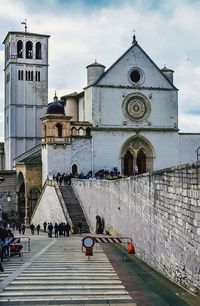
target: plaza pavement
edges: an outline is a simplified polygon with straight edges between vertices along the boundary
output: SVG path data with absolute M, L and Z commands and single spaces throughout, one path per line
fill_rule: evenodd
M 182 288 L 167 279 L 140 261 L 135 255 L 126 253 L 128 252 L 121 245 L 111 244 L 95 244 L 94 249 L 94 255 L 89 260 L 81 250 L 83 235 L 74 235 L 69 237 L 55 238 L 48 238 L 46 233 L 41 232 L 40 235 L 31 235 L 28 229 L 24 235 L 31 238 L 31 248 L 28 252 L 28 244 L 24 245 L 25 252 L 22 257 L 16 256 L 10 258 L 3 263 L 5 269 L 4 273 L 0 273 L 0 305 L 11 306 L 27 306 L 62 305 L 95 306 L 99 305 L 124 306 L 200 306 L 200 299 L 189 293 Z M 17 232 L 14 236 L 18 236 Z M 23 241 L 28 240 L 23 238 Z
M 100 245 L 94 246 L 94 256 L 89 258 L 81 251 L 83 235 L 58 238 L 48 238 L 44 232 L 39 235 L 31 235 L 28 229 L 24 236 L 30 236 L 31 240 L 31 251 L 24 253 L 22 257 L 16 256 L 10 258 L 3 263 L 5 270 L 1 275 L 0 291 L 0 304 L 3 305 L 67 305 L 118 305 L 135 306 L 131 297 L 125 289 L 123 285 Z M 16 232 L 15 236 L 18 236 Z

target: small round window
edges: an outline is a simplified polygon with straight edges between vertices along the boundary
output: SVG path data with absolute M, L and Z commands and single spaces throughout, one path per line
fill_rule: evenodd
M 144 75 L 142 71 L 138 68 L 134 68 L 130 70 L 129 73 L 129 79 L 131 83 L 138 84 L 142 83 L 144 79 Z

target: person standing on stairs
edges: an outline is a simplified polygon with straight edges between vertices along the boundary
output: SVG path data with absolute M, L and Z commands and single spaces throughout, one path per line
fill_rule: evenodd
M 66 226 L 65 224 L 66 236 L 69 237 L 70 227 L 69 223 L 67 222 Z

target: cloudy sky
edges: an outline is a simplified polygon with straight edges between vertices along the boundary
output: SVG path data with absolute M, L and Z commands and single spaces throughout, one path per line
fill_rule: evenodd
M 0 37 L 2 43 L 8 31 L 23 31 L 24 27 L 20 23 L 26 18 L 29 32 L 51 35 L 49 42 L 49 102 L 52 101 L 55 89 L 59 97 L 70 92 L 79 91 L 86 85 L 86 71 L 85 67 L 96 60 L 108 67 L 117 59 L 131 46 L 133 33 L 135 30 L 138 43 L 161 69 L 164 65 L 174 70 L 174 84 L 179 90 L 179 127 L 181 132 L 200 132 L 200 4 L 200 0 L 69 0 L 0 0 Z M 0 140 L 3 139 L 4 79 L 4 45 L 0 44 Z

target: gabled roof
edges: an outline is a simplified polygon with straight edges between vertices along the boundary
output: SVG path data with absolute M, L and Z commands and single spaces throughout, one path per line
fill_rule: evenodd
M 149 56 L 140 46 L 137 42 L 134 38 L 132 46 L 124 53 L 108 68 L 94 83 L 90 85 L 85 87 L 86 88 L 93 86 L 98 85 L 98 82 L 114 67 L 129 51 L 137 46 L 140 50 L 148 59 L 160 73 L 168 82 L 174 89 L 178 90 L 174 85 L 166 76 L 162 71 L 154 62 Z

